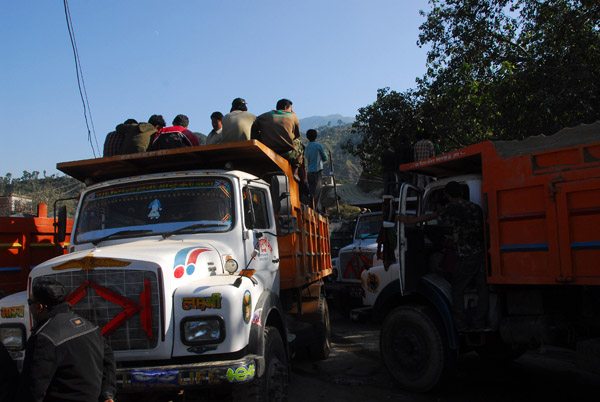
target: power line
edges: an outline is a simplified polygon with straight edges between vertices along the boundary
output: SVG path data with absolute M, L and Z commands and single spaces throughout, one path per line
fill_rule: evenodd
M 97 139 L 94 126 L 90 107 L 82 71 L 80 60 L 78 53 L 70 12 L 67 0 L 63 0 L 67 25 L 74 56 L 77 79 L 78 87 L 84 111 L 84 117 L 88 133 L 88 140 L 90 143 L 95 158 L 97 149 L 100 155 L 100 150 Z M 94 144 L 92 140 L 92 134 L 96 144 L 96 149 L 94 147 Z M 90 123 L 92 128 L 90 129 Z

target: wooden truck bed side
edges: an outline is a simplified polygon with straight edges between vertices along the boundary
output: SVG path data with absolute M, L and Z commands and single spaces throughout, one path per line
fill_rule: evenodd
M 25 290 L 29 273 L 31 268 L 51 258 L 65 253 L 65 247 L 68 243 L 73 221 L 72 219 L 68 219 L 67 226 L 67 237 L 64 244 L 54 244 L 54 233 L 53 218 L 47 218 L 47 208 L 45 204 L 39 204 L 37 217 L 0 217 L 0 291 L 10 294 Z
M 524 141 L 498 142 L 487 141 L 433 158 L 401 166 L 401 170 L 443 177 L 477 172 L 482 174 L 482 190 L 487 227 L 488 261 L 488 284 L 528 284 L 553 285 L 558 283 L 586 285 L 600 285 L 600 175 L 600 122 L 563 130 L 552 136 L 532 137 Z
M 233 169 L 247 172 L 260 177 L 272 172 L 282 172 L 287 175 L 290 188 L 290 197 L 293 210 L 298 222 L 299 233 L 278 238 L 279 249 L 281 289 L 296 288 L 313 282 L 330 274 L 332 270 L 329 237 L 328 219 L 300 202 L 298 183 L 293 179 L 291 167 L 286 160 L 258 141 L 252 140 L 243 142 L 172 149 L 61 163 L 57 164 L 57 169 L 83 182 L 94 183 L 112 179 L 155 173 L 200 169 Z

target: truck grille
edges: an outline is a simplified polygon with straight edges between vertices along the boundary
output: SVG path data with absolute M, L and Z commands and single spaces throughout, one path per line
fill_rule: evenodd
M 60 273 L 48 276 L 52 277 L 63 284 L 66 288 L 68 296 L 67 300 L 71 303 L 75 312 L 85 318 L 97 324 L 108 338 L 113 351 L 121 351 L 151 349 L 158 344 L 159 316 L 159 310 L 158 285 L 156 275 L 153 271 L 127 270 L 101 270 L 97 269 L 92 271 L 76 271 Z
M 364 251 L 360 252 L 344 252 L 339 254 L 339 268 L 343 279 L 360 280 L 360 275 L 363 270 L 371 267 L 373 258 L 375 253 L 374 251 Z

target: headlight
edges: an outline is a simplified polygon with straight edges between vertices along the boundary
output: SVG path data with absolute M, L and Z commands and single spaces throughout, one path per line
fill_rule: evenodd
M 181 323 L 181 334 L 182 342 L 186 345 L 193 345 L 213 343 L 220 343 L 225 337 L 224 321 L 219 317 L 212 316 L 214 317 L 188 317 L 183 319 Z
M 238 268 L 238 264 L 236 260 L 232 258 L 228 258 L 225 264 L 225 269 L 228 273 L 232 275 L 236 272 Z
M 21 324 L 5 324 L 0 326 L 0 340 L 9 351 L 22 351 L 25 347 L 25 340 L 26 336 L 25 327 Z

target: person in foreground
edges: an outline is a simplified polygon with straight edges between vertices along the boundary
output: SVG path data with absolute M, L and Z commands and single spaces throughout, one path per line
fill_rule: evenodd
M 42 277 L 34 280 L 31 294 L 28 304 L 35 323 L 32 334 L 27 343 L 25 358 L 18 391 L 15 401 L 55 402 L 62 401 L 95 402 L 99 401 L 112 402 L 116 392 L 115 362 L 112 350 L 96 325 L 72 312 L 70 304 L 66 302 L 66 291 L 63 285 L 54 279 Z

